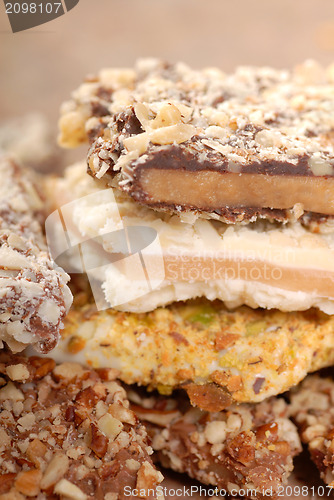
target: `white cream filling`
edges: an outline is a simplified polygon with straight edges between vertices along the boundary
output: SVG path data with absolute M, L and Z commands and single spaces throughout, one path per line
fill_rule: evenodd
M 70 210 L 66 206 L 61 209 L 66 215 L 66 223 L 72 226 L 72 244 L 100 236 L 104 249 L 109 253 L 117 253 L 120 249 L 115 242 L 110 243 L 107 235 L 128 226 L 143 226 L 151 228 L 157 232 L 166 272 L 165 279 L 161 279 L 161 264 L 158 245 L 152 245 L 141 251 L 146 267 L 146 273 L 141 267 L 142 260 L 135 254 L 130 258 L 121 260 L 99 269 L 99 262 L 103 263 L 96 254 L 87 258 L 97 267 L 90 273 L 100 279 L 105 301 L 110 306 L 129 311 L 145 312 L 174 301 L 203 296 L 211 300 L 222 299 L 229 308 L 245 304 L 254 307 L 277 308 L 285 311 L 302 310 L 315 306 L 329 314 L 334 314 L 334 233 L 314 234 L 297 222 L 285 225 L 274 224 L 264 221 L 242 225 L 227 225 L 217 221 L 198 219 L 192 223 L 182 222 L 178 216 L 160 213 L 139 205 L 127 197 L 115 191 L 116 203 L 112 189 L 104 189 L 103 184 L 89 177 L 84 164 L 80 163 L 67 169 L 64 179 L 57 180 L 50 191 L 59 207 L 72 201 Z M 292 275 L 296 271 L 307 277 L 308 289 L 303 285 L 298 289 L 298 275 L 291 287 L 288 280 L 279 278 L 281 270 L 287 270 Z M 232 266 L 233 273 L 223 275 L 215 272 L 223 267 Z M 325 285 L 319 286 L 320 280 L 327 280 Z M 260 279 L 253 276 L 263 273 Z M 93 247 L 86 252 L 95 251 Z M 269 274 L 265 276 L 266 267 Z

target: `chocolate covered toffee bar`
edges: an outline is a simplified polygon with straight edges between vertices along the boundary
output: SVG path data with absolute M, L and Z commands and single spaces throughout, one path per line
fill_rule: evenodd
M 171 65 L 152 59 L 138 61 L 134 69 L 106 69 L 89 79 L 74 92 L 72 100 L 64 104 L 60 121 L 60 143 L 67 147 L 77 146 L 89 138 L 91 146 L 88 156 L 88 172 L 98 178 L 105 178 L 108 183 L 119 188 L 132 196 L 134 200 L 153 208 L 175 212 L 192 211 L 228 222 L 252 220 L 259 216 L 271 219 L 286 220 L 299 218 L 304 212 L 334 215 L 334 150 L 333 146 L 334 112 L 334 71 L 332 66 L 326 70 L 310 60 L 291 72 L 265 68 L 239 67 L 231 76 L 212 68 L 196 71 L 181 63 Z
M 156 498 L 156 487 L 164 478 L 154 467 L 150 458 L 152 450 L 148 443 L 146 430 L 130 409 L 125 391 L 115 380 L 117 372 L 108 369 L 95 371 L 85 369 L 74 363 L 67 363 L 56 366 L 53 360 L 47 358 L 10 356 L 2 351 L 0 355 L 0 371 L 1 377 L 0 400 L 2 408 L 0 415 L 0 500 L 22 500 L 26 498 L 34 498 L 40 500 L 55 499 L 90 500 L 120 500 L 126 498 L 125 486 L 131 491 L 137 489 L 141 498 Z
M 58 340 L 62 322 L 71 304 L 71 294 L 66 284 L 69 278 L 61 269 L 55 268 L 48 254 L 41 225 L 43 204 L 28 174 L 10 158 L 3 156 L 0 159 L 0 319 L 0 343 L 2 348 L 4 342 L 14 351 L 21 351 L 29 344 L 33 344 L 40 351 L 47 352 L 54 347 Z
M 304 382 L 291 393 L 291 402 L 289 413 L 299 427 L 301 440 L 307 445 L 312 459 L 319 469 L 322 480 L 332 488 L 334 487 L 334 383 L 333 379 L 316 376 L 309 376 Z
M 232 406 L 228 410 L 215 413 L 205 412 L 186 404 L 181 394 L 179 400 L 170 398 L 142 396 L 130 390 L 128 394 L 133 404 L 132 408 L 141 419 L 147 423 L 148 431 L 152 438 L 152 445 L 162 465 L 180 472 L 184 472 L 206 484 L 215 485 L 219 489 L 224 489 L 234 496 L 239 495 L 254 498 L 276 497 L 293 469 L 293 457 L 302 451 L 296 427 L 287 417 L 287 406 L 283 399 L 269 399 L 257 405 L 246 405 Z
M 113 310 L 99 311 L 87 299 L 86 292 L 78 293 L 74 306 L 65 320 L 65 326 L 60 343 L 50 354 L 57 362 L 73 360 L 95 368 L 109 367 L 118 369 L 120 379 L 129 384 L 135 383 L 157 389 L 165 394 L 180 386 L 185 388 L 194 404 L 203 408 L 204 401 L 210 401 L 210 410 L 218 411 L 235 402 L 255 402 L 283 392 L 300 382 L 308 373 L 334 363 L 334 316 L 327 316 L 316 310 L 299 313 L 284 313 L 277 311 L 255 310 L 245 307 L 229 312 L 220 301 L 210 302 L 205 300 L 174 304 L 145 314 L 124 313 Z

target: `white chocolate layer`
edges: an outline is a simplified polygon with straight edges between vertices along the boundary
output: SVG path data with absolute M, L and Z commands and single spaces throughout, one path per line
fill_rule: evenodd
M 86 240 L 86 251 L 90 261 L 94 260 L 94 277 L 101 280 L 105 300 L 110 306 L 129 311 L 146 312 L 175 301 L 203 296 L 211 300 L 222 299 L 228 307 L 236 307 L 244 303 L 252 307 L 277 308 L 284 311 L 304 310 L 314 306 L 329 314 L 334 314 L 334 233 L 329 231 L 325 234 L 312 233 L 299 222 L 282 225 L 263 221 L 242 225 L 228 225 L 218 221 L 198 219 L 193 222 L 183 222 L 179 217 L 157 212 L 141 206 L 117 191 L 107 190 L 101 182 L 91 179 L 85 172 L 85 164 L 78 164 L 66 170 L 65 178 L 54 181 L 50 184 L 50 196 L 54 201 L 54 206 L 62 206 L 71 202 L 70 209 L 63 207 L 62 212 L 66 214 L 66 224 L 70 225 L 71 239 L 73 243 Z M 105 253 L 115 255 L 122 251 L 122 240 L 110 239 L 110 234 L 132 226 L 143 226 L 143 234 L 148 228 L 158 235 L 159 245 L 148 245 L 145 253 L 143 249 L 145 273 L 135 252 L 131 258 L 120 259 L 102 268 L 104 255 L 95 255 L 102 242 Z M 102 240 L 93 244 L 88 240 L 98 237 Z

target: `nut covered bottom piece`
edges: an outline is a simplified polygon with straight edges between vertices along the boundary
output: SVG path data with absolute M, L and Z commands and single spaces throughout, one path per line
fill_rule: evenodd
M 273 398 L 259 404 L 234 406 L 227 410 L 216 413 L 209 413 L 185 404 L 181 394 L 179 400 L 160 397 L 146 397 L 130 390 L 129 399 L 134 403 L 132 408 L 140 418 L 147 422 L 148 431 L 152 436 L 152 445 L 162 465 L 179 472 L 185 472 L 192 477 L 206 484 L 216 485 L 220 489 L 224 489 L 234 496 L 241 490 L 247 490 L 249 498 L 277 496 L 279 486 L 286 484 L 288 476 L 293 469 L 292 458 L 302 450 L 295 425 L 287 418 L 287 405 L 282 398 Z
M 67 317 L 60 342 L 50 355 L 58 362 L 73 360 L 95 368 L 106 366 L 119 369 L 121 380 L 128 384 L 136 383 L 158 389 L 165 394 L 180 386 L 185 387 L 195 405 L 202 407 L 209 400 L 201 398 L 203 394 L 210 394 L 212 401 L 212 411 L 218 411 L 235 402 L 258 402 L 287 390 L 301 381 L 308 373 L 334 363 L 334 316 L 328 316 L 316 310 L 294 313 L 287 313 L 242 307 L 232 311 L 227 310 L 220 301 L 212 302 L 201 300 L 178 303 L 143 314 L 120 312 L 112 309 L 97 311 L 95 305 L 87 298 L 87 291 L 76 295 L 75 306 Z
M 301 440 L 307 445 L 312 459 L 319 470 L 322 480 L 332 488 L 334 487 L 334 383 L 333 379 L 316 376 L 309 376 L 305 381 L 291 393 L 291 403 L 289 412 L 299 428 Z
M 149 456 L 153 451 L 148 444 L 146 430 L 131 410 L 124 390 L 115 379 L 117 372 L 110 370 L 88 370 L 75 363 L 67 363 L 56 366 L 53 360 L 46 358 L 13 356 L 1 351 L 0 358 L 1 387 L 0 397 L 0 500 L 22 500 L 26 498 L 47 499 L 69 498 L 73 500 L 115 500 L 125 498 L 124 487 L 139 489 L 142 498 L 154 498 L 157 485 L 162 481 L 163 477 L 154 467 Z
M 4 342 L 15 352 L 22 351 L 27 345 L 32 344 L 41 352 L 47 352 L 55 346 L 59 337 L 59 330 L 63 326 L 62 322 L 71 304 L 72 296 L 67 284 L 69 276 L 59 268 L 55 269 L 52 261 L 48 254 L 41 224 L 43 217 L 43 203 L 36 189 L 27 172 L 8 157 L 0 156 L 0 317 L 0 348 Z

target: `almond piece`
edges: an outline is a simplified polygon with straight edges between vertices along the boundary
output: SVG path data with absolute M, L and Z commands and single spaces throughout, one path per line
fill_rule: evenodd
M 144 498 L 148 495 L 148 490 L 154 488 L 164 479 L 162 475 L 159 471 L 155 470 L 153 466 L 146 460 L 141 466 L 138 472 L 137 477 L 136 489 L 138 490 L 140 497 Z
M 58 482 L 63 478 L 67 471 L 69 466 L 69 460 L 67 456 L 63 454 L 56 454 L 51 461 L 47 467 L 42 479 L 40 486 L 42 490 L 46 490 Z
M 56 365 L 55 361 L 49 358 L 42 358 L 35 356 L 29 358 L 29 363 L 35 368 L 34 379 L 35 380 L 42 378 L 52 371 Z
M 103 458 L 107 452 L 108 448 L 108 440 L 106 436 L 97 428 L 95 424 L 91 423 L 90 425 L 91 431 L 91 441 L 90 445 L 89 445 L 92 450 L 99 458 Z
M 131 410 L 127 409 L 121 404 L 117 403 L 114 403 L 110 406 L 109 411 L 112 415 L 114 417 L 120 421 L 121 422 L 129 423 L 131 425 L 135 425 L 136 421 L 135 415 L 134 414 Z
M 24 471 L 19 473 L 15 482 L 15 488 L 21 493 L 29 497 L 37 496 L 40 491 L 40 484 L 42 477 L 41 470 L 33 469 L 28 471 Z
M 101 417 L 98 421 L 98 427 L 100 430 L 102 432 L 109 438 L 113 441 L 116 438 L 123 428 L 123 425 L 120 420 L 119 420 L 108 413 L 107 413 Z
M 186 391 L 193 406 L 198 406 L 200 409 L 211 412 L 217 412 L 222 410 L 228 407 L 232 402 L 232 398 L 229 392 L 223 388 L 219 387 L 214 384 L 208 384 L 198 385 L 194 383 L 190 383 L 183 386 Z
M 10 437 L 9 436 L 5 430 L 6 429 L 0 428 L 0 447 L 4 447 L 6 448 L 10 447 L 11 441 Z
M 84 368 L 79 364 L 75 363 L 67 362 L 59 365 L 55 367 L 53 371 L 53 375 L 56 380 L 72 380 L 77 377 L 80 379 L 85 372 Z
M 23 393 L 12 383 L 14 382 L 8 382 L 5 386 L 0 389 L 0 401 L 9 400 L 18 401 L 22 401 L 25 399 Z
M 35 439 L 29 443 L 26 453 L 27 454 L 27 458 L 32 462 L 33 462 L 36 467 L 39 467 L 40 463 L 40 459 L 44 456 L 47 451 L 47 446 L 38 439 Z
M 25 497 L 15 490 L 10 491 L 10 492 L 3 494 L 0 495 L 0 500 L 25 500 Z
M 0 488 L 0 499 L 4 496 L 3 494 L 8 492 L 12 487 L 16 478 L 16 474 L 14 473 L 9 473 L 1 475 Z
M 20 363 L 20 364 L 13 365 L 7 366 L 6 371 L 7 374 L 10 379 L 14 381 L 19 381 L 24 382 L 29 379 L 30 375 L 29 371 L 25 365 Z
M 90 409 L 94 406 L 96 405 L 99 400 L 100 399 L 98 394 L 91 388 L 93 387 L 87 387 L 87 388 L 83 390 L 78 393 L 75 399 L 77 403 L 82 404 L 86 409 Z
M 63 479 L 57 483 L 54 489 L 54 492 L 59 495 L 67 498 L 73 500 L 85 500 L 87 499 L 87 495 L 79 488 L 75 485 L 69 481 L 65 479 Z

